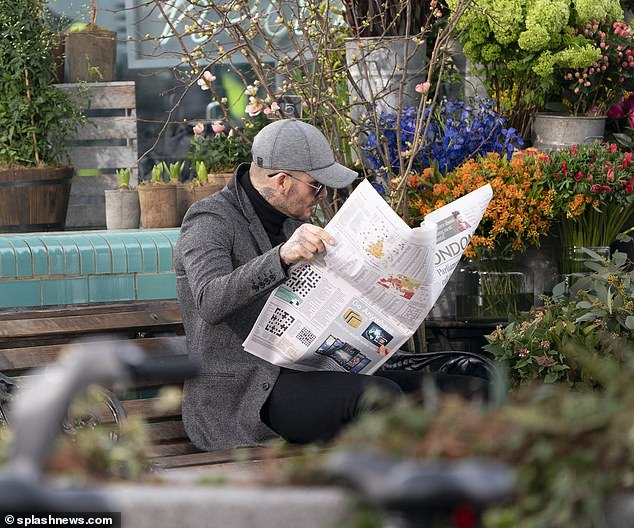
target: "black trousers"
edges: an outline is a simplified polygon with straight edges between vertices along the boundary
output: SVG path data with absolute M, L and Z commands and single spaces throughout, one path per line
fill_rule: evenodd
M 420 390 L 423 376 L 433 376 L 439 391 L 458 394 L 464 397 L 486 399 L 488 384 L 484 379 L 467 376 L 439 374 L 425 374 L 415 371 L 379 371 L 373 375 L 368 375 L 331 371 L 319 371 L 305 372 L 282 368 L 276 384 L 260 412 L 261 418 L 265 424 L 287 441 L 295 443 L 306 443 L 329 440 L 337 434 L 342 428 L 368 409 L 367 400 L 364 396 L 369 389 L 378 390 L 390 395 L 399 396 L 405 394 L 413 394 Z

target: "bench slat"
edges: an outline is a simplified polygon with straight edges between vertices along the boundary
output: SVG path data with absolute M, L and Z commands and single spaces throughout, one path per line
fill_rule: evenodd
M 150 458 L 169 457 L 187 455 L 195 453 L 199 453 L 202 452 L 190 443 L 189 439 L 184 439 L 180 442 L 167 444 L 153 445 L 150 450 Z
M 180 440 L 187 437 L 186 435 L 182 421 L 178 420 L 179 421 L 167 421 L 147 424 L 147 430 L 152 441 L 157 442 L 172 442 L 176 440 Z
M 140 417 L 149 420 L 154 420 L 162 418 L 180 418 L 180 409 L 164 410 L 160 409 L 158 403 L 161 398 L 144 398 L 146 399 L 128 400 L 121 401 L 127 416 L 134 417 Z
M 151 313 L 143 312 L 114 313 L 95 315 L 81 315 L 25 320 L 0 321 L 0 343 L 7 338 L 24 338 L 38 336 L 48 336 L 73 334 L 98 333 L 147 328 L 161 327 L 167 324 L 181 325 L 181 315 L 178 309 L 155 310 Z
M 11 377 L 12 371 L 19 371 L 42 366 L 56 360 L 67 344 L 58 344 L 54 345 L 45 345 L 0 349 L 0 372 Z M 186 353 L 185 336 L 162 336 L 160 337 L 151 337 L 134 340 L 134 344 L 142 348 L 147 355 L 152 357 L 163 356 L 168 356 Z M 102 342 L 103 338 L 96 337 L 90 342 Z

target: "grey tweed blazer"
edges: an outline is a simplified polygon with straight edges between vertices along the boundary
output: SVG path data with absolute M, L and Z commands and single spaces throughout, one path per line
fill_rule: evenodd
M 279 256 L 279 247 L 273 247 L 245 192 L 235 178 L 221 191 L 192 205 L 184 218 L 174 254 L 177 292 L 181 307 L 189 356 L 201 365 L 201 375 L 185 382 L 182 415 L 186 431 L 193 444 L 202 450 L 211 450 L 260 445 L 277 435 L 260 420 L 260 410 L 270 393 L 279 373 L 279 368 L 245 351 L 242 345 L 271 291 L 287 278 Z M 283 227 L 287 239 L 301 222 L 288 219 Z M 236 172 L 248 171 L 248 165 L 241 165 Z

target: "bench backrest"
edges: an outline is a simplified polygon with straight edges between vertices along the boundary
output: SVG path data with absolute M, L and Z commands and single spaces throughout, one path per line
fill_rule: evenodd
M 128 339 L 133 339 L 149 356 L 158 357 L 187 353 L 178 301 L 158 301 L 145 303 L 121 303 L 28 312 L 16 312 L 0 314 L 0 372 L 20 383 L 36 368 L 44 366 L 56 360 L 67 343 L 80 338 L 95 341 L 111 338 L 112 334 Z M 150 436 L 153 441 L 152 455 L 159 466 L 189 465 L 195 463 L 184 456 L 199 452 L 187 439 L 181 420 L 180 409 L 166 411 L 156 407 L 158 385 L 137 385 L 124 394 L 118 394 L 127 416 L 138 416 L 147 420 Z

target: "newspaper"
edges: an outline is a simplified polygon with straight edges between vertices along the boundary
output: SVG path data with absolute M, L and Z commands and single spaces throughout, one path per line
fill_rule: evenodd
M 298 370 L 333 370 L 371 374 L 404 344 L 422 323 L 435 303 L 454 270 L 480 221 L 492 196 L 491 185 L 486 185 L 428 214 L 419 228 L 410 228 L 389 206 L 368 181 L 364 179 L 325 228 L 336 239 L 336 244 L 310 262 L 304 261 L 291 266 L 287 280 L 273 291 L 243 345 L 245 350 L 274 364 Z M 380 346 L 387 347 L 391 352 L 384 356 L 377 351 Z

